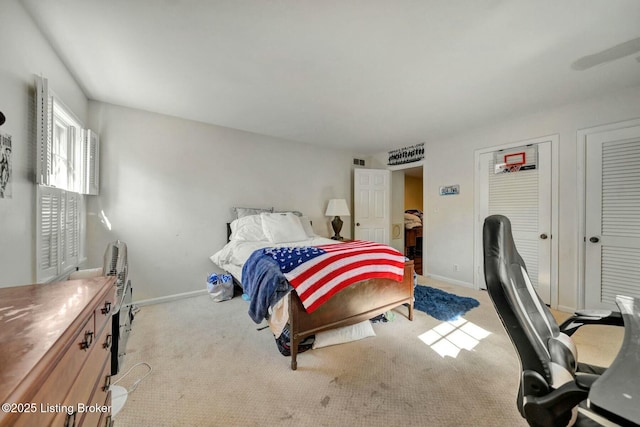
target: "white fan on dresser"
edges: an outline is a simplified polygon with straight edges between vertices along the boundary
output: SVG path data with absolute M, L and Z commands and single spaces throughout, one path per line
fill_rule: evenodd
M 134 316 L 138 309 L 132 302 L 132 291 L 131 282 L 128 277 L 128 259 L 126 243 L 116 240 L 108 244 L 105 250 L 102 268 L 79 270 L 70 274 L 69 279 L 77 279 L 101 276 L 116 276 L 116 302 L 112 311 L 111 375 L 115 376 L 119 372 L 125 354 L 126 342 L 128 338 Z M 122 409 L 129 393 L 135 389 L 128 390 L 114 382 L 110 387 L 112 394 L 112 414 L 113 418 Z M 136 387 L 142 378 L 135 383 Z M 150 372 L 151 367 L 143 363 L 148 367 Z
M 106 276 L 116 276 L 117 293 L 119 302 L 115 308 L 114 314 L 120 310 L 124 300 L 126 287 L 129 285 L 128 280 L 128 267 L 127 246 L 124 242 L 117 240 L 108 244 L 104 254 L 103 273 Z

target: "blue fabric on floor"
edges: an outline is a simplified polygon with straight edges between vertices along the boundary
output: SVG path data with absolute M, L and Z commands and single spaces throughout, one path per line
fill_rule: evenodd
M 457 296 L 438 289 L 427 286 L 417 285 L 414 290 L 414 308 L 424 312 L 437 319 L 443 321 L 452 321 L 463 315 L 472 308 L 479 306 L 479 302 L 475 298 Z

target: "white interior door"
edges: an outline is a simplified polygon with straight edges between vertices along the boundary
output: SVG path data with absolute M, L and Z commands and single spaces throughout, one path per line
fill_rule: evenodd
M 591 134 L 586 136 L 585 201 L 585 303 L 587 308 L 607 308 L 617 310 L 615 303 L 615 296 L 620 294 L 640 298 L 640 126 L 626 128 Z
M 495 152 L 488 152 L 480 155 L 478 169 L 480 185 L 478 229 L 480 235 L 478 240 L 479 244 L 475 250 L 480 252 L 478 259 L 482 259 L 482 224 L 487 216 L 497 214 L 504 215 L 510 219 L 513 235 L 518 251 L 525 263 L 533 285 L 542 300 L 547 304 L 551 304 L 551 207 L 552 203 L 551 172 L 551 141 L 527 145 L 531 151 L 537 150 L 537 163 L 535 169 L 506 173 L 495 173 Z M 478 265 L 476 281 L 482 288 L 486 288 L 482 264 Z
M 372 241 L 387 244 L 390 242 L 389 236 L 391 212 L 390 207 L 390 187 L 391 173 L 389 170 L 373 169 L 355 169 L 354 172 L 354 235 L 355 239 Z

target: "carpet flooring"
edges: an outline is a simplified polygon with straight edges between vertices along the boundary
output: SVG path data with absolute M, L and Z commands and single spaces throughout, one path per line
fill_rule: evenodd
M 312 350 L 298 356 L 298 371 L 290 371 L 290 359 L 280 354 L 270 331 L 254 323 L 247 314 L 248 304 L 239 297 L 217 304 L 206 295 L 160 304 L 142 307 L 134 321 L 122 373 L 140 362 L 148 363 L 154 370 L 129 395 L 123 410 L 113 418 L 118 426 L 369 426 L 526 426 L 515 405 L 519 373 L 519 364 L 512 346 L 502 327 L 486 292 L 435 282 L 419 276 L 419 283 L 478 300 L 481 304 L 454 322 L 442 322 L 420 311 L 414 311 L 414 321 L 407 320 L 407 307 L 397 307 L 393 321 L 373 325 L 376 336 L 349 343 Z M 113 378 L 128 389 L 149 370 L 144 366 L 137 366 L 125 377 Z M 619 346 L 614 340 L 609 348 L 614 356 Z M 598 356 L 605 359 L 613 356 L 607 354 Z

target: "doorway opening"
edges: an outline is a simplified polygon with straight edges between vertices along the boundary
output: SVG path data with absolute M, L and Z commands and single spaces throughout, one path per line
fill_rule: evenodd
M 409 168 L 404 170 L 404 210 L 403 214 L 404 244 L 404 253 L 406 257 L 414 261 L 414 268 L 417 274 L 423 275 L 423 250 L 424 246 L 423 239 L 424 209 L 423 166 Z

